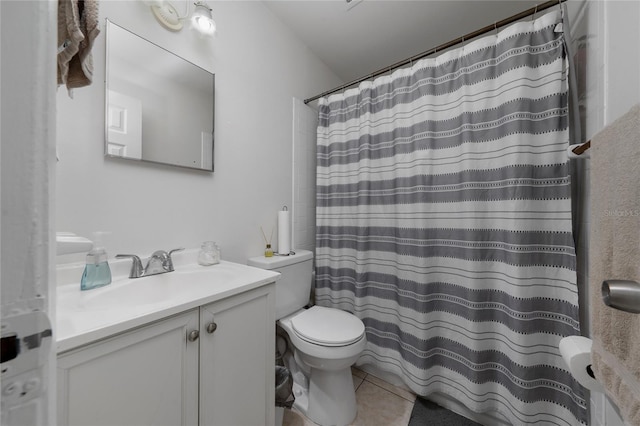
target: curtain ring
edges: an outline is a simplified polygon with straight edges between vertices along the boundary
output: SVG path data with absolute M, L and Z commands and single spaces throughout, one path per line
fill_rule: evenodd
M 494 22 L 494 27 L 496 37 L 498 35 L 498 31 L 497 22 Z
M 535 18 L 536 13 L 537 14 L 538 9 L 538 5 L 536 3 L 534 10 L 534 14 L 533 12 L 531 20 L 532 22 Z

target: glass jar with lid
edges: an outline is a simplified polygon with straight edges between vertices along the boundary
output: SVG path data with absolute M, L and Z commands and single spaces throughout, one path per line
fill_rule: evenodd
M 203 266 L 207 266 L 214 265 L 220 263 L 220 249 L 216 242 L 212 241 L 206 241 L 202 243 L 201 248 L 198 255 L 198 263 Z

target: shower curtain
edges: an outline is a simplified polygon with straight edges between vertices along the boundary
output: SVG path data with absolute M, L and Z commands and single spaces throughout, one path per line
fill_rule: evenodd
M 560 338 L 579 333 L 575 261 L 571 222 L 570 180 L 567 155 L 568 137 L 568 104 L 567 69 L 559 11 L 531 21 L 518 23 L 495 34 L 361 85 L 343 93 L 319 100 L 317 183 L 316 303 L 351 311 L 365 322 L 368 344 L 358 364 L 374 364 L 377 368 L 399 375 L 413 391 L 423 396 L 435 392 L 448 394 L 475 412 L 497 412 L 516 426 L 530 423 L 564 425 L 587 423 L 584 389 L 573 380 L 557 350 Z

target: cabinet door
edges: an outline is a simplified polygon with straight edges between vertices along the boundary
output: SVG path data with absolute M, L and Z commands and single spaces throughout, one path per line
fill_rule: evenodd
M 199 328 L 199 315 L 196 309 L 113 337 L 58 356 L 58 425 L 165 425 L 169 426 L 198 424 L 198 367 L 199 349 L 198 340 L 190 341 L 187 334 Z
M 275 409 L 274 391 L 275 383 L 275 321 L 274 288 L 272 284 L 201 307 L 200 378 L 200 426 L 221 425 L 230 426 L 273 425 Z

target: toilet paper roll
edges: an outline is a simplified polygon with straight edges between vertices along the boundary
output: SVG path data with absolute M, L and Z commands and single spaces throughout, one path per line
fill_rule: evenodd
M 559 344 L 559 350 L 570 372 L 577 382 L 586 388 L 592 391 L 603 392 L 604 390 L 601 384 L 592 376 L 591 367 L 591 354 L 592 340 L 582 336 L 569 336 L 562 339 Z
M 291 248 L 291 229 L 290 212 L 287 210 L 283 210 L 278 212 L 278 253 L 281 255 L 289 255 Z

